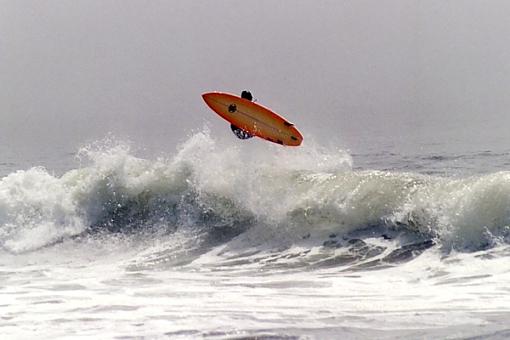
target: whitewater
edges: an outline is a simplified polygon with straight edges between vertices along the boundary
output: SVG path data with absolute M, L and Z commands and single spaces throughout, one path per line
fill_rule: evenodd
M 151 158 L 138 155 L 126 142 L 102 141 L 78 150 L 74 167 L 59 174 L 40 166 L 9 170 L 0 181 L 0 333 L 3 338 L 180 338 L 234 339 L 357 338 L 510 338 L 510 172 L 506 170 L 510 152 L 491 152 L 421 155 L 406 160 L 385 151 L 358 157 L 358 164 L 346 150 L 309 143 L 299 148 L 286 148 L 268 143 L 247 153 L 243 143 L 225 143 L 213 137 L 206 128 L 190 136 L 168 157 Z

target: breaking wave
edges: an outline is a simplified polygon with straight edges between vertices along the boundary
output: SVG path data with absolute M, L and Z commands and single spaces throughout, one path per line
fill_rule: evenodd
M 465 251 L 484 249 L 510 240 L 510 172 L 499 172 L 487 175 L 464 178 L 435 177 L 411 173 L 375 171 L 352 171 L 352 159 L 345 151 L 328 149 L 310 145 L 299 148 L 285 148 L 269 145 L 246 153 L 245 145 L 225 146 L 210 136 L 207 130 L 192 136 L 179 146 L 175 157 L 147 160 L 134 156 L 129 147 L 121 143 L 91 146 L 81 149 L 77 155 L 88 164 L 57 177 L 40 167 L 14 172 L 0 180 L 0 248 L 15 253 L 30 251 L 84 234 L 105 233 L 152 233 L 172 235 L 180 231 L 197 231 L 194 235 L 205 234 L 220 244 L 241 235 L 245 246 L 275 241 L 293 244 L 318 240 L 318 247 L 363 247 L 359 235 L 366 233 L 386 238 L 412 234 L 421 250 L 435 243 L 444 248 Z

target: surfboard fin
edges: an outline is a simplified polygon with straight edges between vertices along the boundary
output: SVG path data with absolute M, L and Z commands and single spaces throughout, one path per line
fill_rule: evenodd
M 253 137 L 255 137 L 244 130 L 232 124 L 230 125 L 232 132 L 240 139 L 244 139 L 242 140 L 248 139 Z

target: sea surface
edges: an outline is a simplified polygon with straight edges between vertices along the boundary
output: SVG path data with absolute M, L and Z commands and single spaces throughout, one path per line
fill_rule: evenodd
M 384 143 L 358 152 L 306 141 L 301 148 L 287 148 L 260 141 L 218 140 L 206 129 L 190 135 L 166 155 L 148 156 L 128 143 L 105 140 L 74 150 L 51 150 L 35 159 L 5 152 L 0 168 L 0 332 L 2 339 L 60 338 L 109 339 L 151 338 L 260 339 L 396 339 L 505 339 L 510 335 L 510 146 L 457 148 L 444 141 L 412 148 L 406 153 Z

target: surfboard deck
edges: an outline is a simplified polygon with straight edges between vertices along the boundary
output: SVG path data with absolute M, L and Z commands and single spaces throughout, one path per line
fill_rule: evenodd
M 290 146 L 299 146 L 302 142 L 303 138 L 301 134 L 293 124 L 271 110 L 259 104 L 229 93 L 217 92 L 209 92 L 202 95 L 202 96 L 207 105 L 220 116 L 235 126 L 253 135 L 278 144 Z

